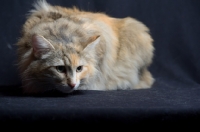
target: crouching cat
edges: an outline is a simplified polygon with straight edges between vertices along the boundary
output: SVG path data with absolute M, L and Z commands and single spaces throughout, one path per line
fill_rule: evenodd
M 75 90 L 117 90 L 149 88 L 153 85 L 154 79 L 148 69 L 149 66 L 152 62 L 154 48 L 152 43 L 153 41 L 149 33 L 149 29 L 142 23 L 134 19 L 129 17 L 121 19 L 111 17 L 103 13 L 98 13 L 82 11 L 76 8 L 67 8 L 59 6 L 53 6 L 44 1 L 39 1 L 34 5 L 35 9 L 30 11 L 30 13 L 23 27 L 21 36 L 17 43 L 18 65 L 21 77 L 24 92 L 29 93 L 40 93 L 55 89 L 65 93 L 69 93 Z

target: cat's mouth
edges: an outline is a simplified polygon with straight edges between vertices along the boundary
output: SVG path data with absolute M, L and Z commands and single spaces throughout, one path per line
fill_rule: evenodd
M 60 83 L 55 84 L 56 90 L 57 90 L 64 93 L 70 93 L 74 91 L 75 90 L 77 90 L 80 85 L 80 81 L 76 81 L 75 83 L 64 83 L 58 82 Z
M 60 85 L 56 86 L 56 89 L 60 91 L 61 92 L 66 93 L 70 93 L 77 89 L 78 87 L 78 85 L 77 85 L 72 88 L 71 86 L 65 85 Z

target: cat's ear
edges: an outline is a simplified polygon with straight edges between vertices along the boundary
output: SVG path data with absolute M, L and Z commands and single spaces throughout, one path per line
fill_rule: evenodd
M 53 45 L 46 39 L 42 36 L 38 35 L 33 35 L 32 38 L 32 45 L 34 56 L 37 58 L 43 59 L 47 57 L 48 56 L 50 51 L 54 49 L 55 49 Z
M 83 51 L 89 52 L 90 51 L 94 49 L 96 45 L 100 42 L 100 35 L 96 35 L 94 36 L 89 38 L 89 41 L 86 43 L 88 43 L 86 47 L 85 47 Z

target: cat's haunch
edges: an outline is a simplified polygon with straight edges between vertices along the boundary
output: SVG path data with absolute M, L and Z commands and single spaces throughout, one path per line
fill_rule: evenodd
M 153 41 L 149 33 L 149 29 L 142 23 L 134 19 L 129 17 L 121 19 L 111 17 L 103 13 L 100 13 L 81 11 L 76 8 L 67 8 L 59 6 L 53 6 L 44 1 L 39 1 L 34 5 L 35 9 L 30 11 L 30 13 L 23 27 L 21 36 L 17 43 L 18 52 L 18 65 L 21 76 L 24 92 L 29 93 L 39 93 L 51 90 L 58 90 L 65 93 L 69 93 L 75 90 L 102 90 L 133 89 L 150 88 L 154 82 L 154 79 L 148 69 L 149 65 L 152 63 L 153 53 L 154 52 Z

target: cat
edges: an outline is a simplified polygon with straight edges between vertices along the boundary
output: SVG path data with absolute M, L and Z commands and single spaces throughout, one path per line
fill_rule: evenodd
M 70 8 L 59 6 L 54 6 L 44 0 L 38 1 L 34 4 L 34 9 L 30 10 L 30 11 L 25 22 L 22 26 L 21 35 L 17 42 L 17 53 L 18 59 L 17 61 L 24 93 L 42 93 L 54 90 L 64 93 L 70 93 L 76 90 L 100 90 L 104 91 L 109 90 L 125 90 L 151 88 L 155 80 L 150 72 L 148 68 L 152 63 L 154 52 L 153 39 L 150 34 L 149 28 L 139 21 L 131 17 L 121 18 L 114 18 L 102 12 L 96 12 L 84 11 L 77 8 L 76 7 Z

